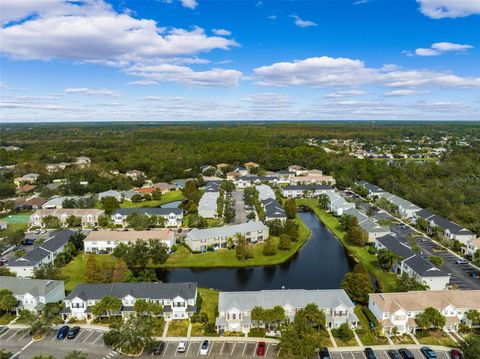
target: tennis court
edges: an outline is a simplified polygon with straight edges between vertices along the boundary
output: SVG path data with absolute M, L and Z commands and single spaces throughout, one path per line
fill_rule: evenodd
M 1 219 L 7 222 L 7 224 L 25 224 L 29 222 L 30 216 L 31 215 L 25 214 L 19 214 L 17 215 L 10 215 L 6 217 L 5 217 Z

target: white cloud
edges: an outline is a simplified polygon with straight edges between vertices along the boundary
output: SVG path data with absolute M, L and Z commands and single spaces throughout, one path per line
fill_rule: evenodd
M 389 87 L 412 87 L 423 86 L 461 88 L 470 88 L 480 86 L 480 78 L 470 77 L 463 77 L 444 72 L 424 70 L 404 70 L 390 65 L 382 68 L 372 68 L 366 67 L 363 61 L 346 58 L 334 58 L 323 56 L 288 62 L 281 62 L 266 66 L 255 68 L 254 72 L 258 79 L 257 84 L 263 86 L 272 86 L 277 87 L 297 85 L 297 86 L 328 87 L 336 86 L 349 87 L 370 84 L 382 84 Z
M 119 95 L 115 92 L 111 90 L 107 89 L 96 89 L 98 90 L 86 88 L 68 88 L 63 91 L 67 94 L 76 94 L 92 96 L 117 96 Z
M 473 49 L 473 46 L 466 44 L 460 44 L 448 42 L 438 42 L 432 44 L 430 48 L 417 48 L 415 51 L 415 55 L 420 56 L 438 56 L 444 53 L 451 52 L 463 52 L 469 49 Z M 407 51 L 402 52 L 408 55 L 408 56 L 412 56 L 412 52 Z
M 420 5 L 420 10 L 424 15 L 434 19 L 450 18 L 454 18 L 463 17 L 475 14 L 480 14 L 480 0 L 416 0 Z
M 226 50 L 240 45 L 233 40 L 226 38 L 227 30 L 220 29 L 221 36 L 208 36 L 203 29 L 196 27 L 190 30 L 160 27 L 154 20 L 133 18 L 129 13 L 118 13 L 108 4 L 102 0 L 87 0 L 83 2 L 72 2 L 64 0 L 28 1 L 29 7 L 18 1 L 7 0 L 1 4 L 7 11 L 10 20 L 23 20 L 3 27 L 0 31 L 1 50 L 2 54 L 18 59 L 39 60 L 62 59 L 92 63 L 119 68 L 123 71 L 138 64 L 167 63 L 176 65 L 193 64 L 204 64 L 210 61 L 195 57 L 197 53 L 220 49 Z M 193 7 L 196 1 L 182 1 L 185 6 Z M 200 74 L 218 73 L 218 71 L 211 69 Z
M 399 97 L 417 94 L 419 94 L 419 92 L 414 90 L 404 89 L 402 90 L 393 90 L 385 93 L 385 96 L 394 97 Z
M 331 93 L 328 94 L 323 97 L 328 98 L 340 98 L 354 96 L 360 96 L 365 95 L 368 93 L 367 92 L 360 90 L 356 90 L 354 89 L 352 90 L 338 91 Z
M 296 26 L 303 28 L 308 27 L 317 26 L 317 24 L 316 23 L 312 21 L 306 20 L 301 19 L 300 17 L 294 14 L 290 15 L 290 17 L 294 19 L 294 22 Z
M 227 36 L 231 35 L 231 31 L 229 31 L 225 29 L 213 29 L 212 31 L 215 35 L 222 36 Z
M 193 10 L 194 9 L 198 6 L 198 4 L 196 0 L 180 0 L 183 7 L 185 7 Z
M 369 0 L 360 0 L 356 1 L 352 4 L 355 5 L 359 5 L 364 4 L 369 2 Z
M 158 85 L 158 82 L 151 80 L 136 80 L 138 81 L 132 81 L 127 83 L 130 85 L 148 86 L 153 85 Z
M 133 75 L 153 80 L 153 81 L 178 82 L 189 86 L 210 87 L 233 87 L 238 86 L 239 82 L 242 77 L 242 72 L 235 70 L 227 70 L 218 68 L 214 68 L 206 71 L 193 71 L 190 67 L 168 64 L 163 64 L 159 65 L 149 65 L 145 66 L 141 65 L 134 66 L 126 70 L 127 74 Z
M 276 20 L 277 19 L 277 15 L 270 15 L 269 14 L 268 19 L 272 20 Z

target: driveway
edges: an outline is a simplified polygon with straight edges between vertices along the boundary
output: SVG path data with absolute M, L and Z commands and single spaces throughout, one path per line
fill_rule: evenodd
M 247 222 L 247 212 L 245 207 L 244 198 L 244 190 L 242 189 L 237 189 L 232 192 L 232 196 L 234 201 L 235 201 L 235 218 L 234 223 L 236 224 L 243 223 Z

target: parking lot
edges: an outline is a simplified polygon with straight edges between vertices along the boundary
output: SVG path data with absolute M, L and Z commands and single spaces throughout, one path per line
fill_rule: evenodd
M 439 268 L 452 275 L 451 276 L 450 283 L 456 285 L 460 289 L 480 289 L 480 279 L 471 277 L 470 273 L 478 272 L 478 270 L 468 263 L 466 264 L 457 264 L 456 261 L 460 258 L 448 251 L 435 251 L 434 249 L 439 246 L 430 239 L 426 237 L 419 237 L 417 240 L 417 244 L 420 248 L 422 253 L 425 258 L 432 256 L 438 256 L 443 258 L 444 264 Z M 418 234 L 412 229 L 401 224 L 391 225 L 391 229 L 401 241 L 405 242 L 409 234 Z
M 335 352 L 331 351 L 330 353 L 332 359 L 365 359 L 366 357 L 362 351 L 349 351 Z M 377 359 L 391 359 L 387 354 L 388 350 L 374 350 L 376 355 Z M 438 359 L 450 359 L 450 356 L 448 352 L 436 350 L 435 352 Z M 419 349 L 409 349 L 412 353 L 416 359 L 425 359 L 425 358 Z
M 0 347 L 17 354 L 14 358 L 30 358 L 35 355 L 40 354 L 48 354 L 60 358 L 75 350 L 80 350 L 88 354 L 90 358 L 113 359 L 123 357 L 119 353 L 104 345 L 103 340 L 103 332 L 98 330 L 88 329 L 82 329 L 74 339 L 68 339 L 60 340 L 56 339 L 57 330 L 51 329 L 42 341 L 32 342 L 32 338 L 26 329 L 10 329 L 0 336 Z M 211 341 L 207 358 L 244 358 L 256 356 L 257 342 L 235 341 L 226 339 L 215 341 Z M 203 338 L 192 338 L 188 341 L 186 353 L 177 353 L 178 341 L 166 342 L 164 352 L 159 356 L 167 358 L 177 357 L 182 358 L 195 358 L 200 356 L 200 345 Z M 277 344 L 267 343 L 265 351 L 265 358 L 276 358 L 278 350 Z M 151 357 L 154 355 L 146 352 L 139 357 Z
M 234 201 L 235 201 L 235 223 L 245 223 L 247 220 L 247 211 L 245 207 L 244 198 L 244 190 L 242 189 L 237 189 L 232 192 L 232 196 Z

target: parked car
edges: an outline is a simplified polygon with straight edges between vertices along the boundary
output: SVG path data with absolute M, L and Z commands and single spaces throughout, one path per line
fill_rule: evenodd
M 450 358 L 453 359 L 463 359 L 463 356 L 460 350 L 458 349 L 452 349 L 450 352 Z
M 4 326 L 3 326 L 1 327 L 0 328 L 0 335 L 1 335 L 8 331 L 8 328 Z
M 422 242 L 428 242 L 429 240 L 429 239 L 425 237 L 421 237 L 418 239 Z
M 414 355 L 413 355 L 408 349 L 402 348 L 398 350 L 403 359 L 415 359 Z
M 456 264 L 467 264 L 469 263 L 468 260 L 464 259 L 458 259 L 456 262 Z
M 425 346 L 420 349 L 422 353 L 425 357 L 425 358 L 430 359 L 437 359 L 437 357 L 435 353 L 428 347 Z
M 58 330 L 57 335 L 57 339 L 65 339 L 69 332 L 70 328 L 69 326 L 63 326 Z
M 472 272 L 468 274 L 473 278 L 477 279 L 480 278 L 480 276 L 479 272 Z
M 74 339 L 76 337 L 80 330 L 80 328 L 79 326 L 75 326 L 69 330 L 67 335 L 67 339 Z
M 153 346 L 152 351 L 153 355 L 161 355 L 165 347 L 165 343 L 163 341 L 159 341 Z
M 187 341 L 185 340 L 180 340 L 180 341 L 177 348 L 177 352 L 180 353 L 185 353 L 185 352 L 187 348 Z
M 265 355 L 266 343 L 264 342 L 259 342 L 257 345 L 256 355 L 259 356 L 263 356 Z
M 25 246 L 33 245 L 34 244 L 34 240 L 32 239 L 29 239 L 25 240 L 22 244 Z
M 402 358 L 398 352 L 394 350 L 388 350 L 388 354 L 391 359 L 402 359 Z
M 203 340 L 201 344 L 199 354 L 203 356 L 204 356 L 208 355 L 210 344 L 208 340 Z
M 324 347 L 319 353 L 319 359 L 331 359 L 331 358 L 328 348 Z
M 373 348 L 368 347 L 366 349 L 365 347 L 364 353 L 367 359 L 377 359 L 377 358 L 373 350 L 371 349 Z

